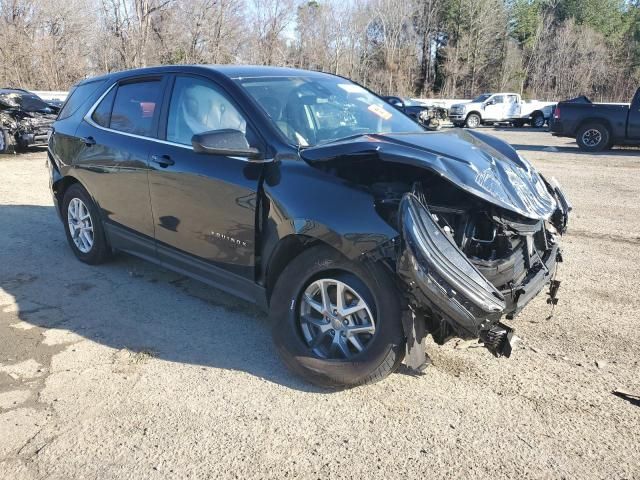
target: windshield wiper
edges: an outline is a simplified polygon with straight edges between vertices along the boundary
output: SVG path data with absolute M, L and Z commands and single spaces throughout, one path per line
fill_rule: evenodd
M 344 137 L 340 137 L 338 138 L 325 140 L 316 144 L 311 146 L 319 146 L 342 141 L 362 136 L 376 134 L 376 132 L 362 132 L 364 133 L 359 133 L 348 135 Z

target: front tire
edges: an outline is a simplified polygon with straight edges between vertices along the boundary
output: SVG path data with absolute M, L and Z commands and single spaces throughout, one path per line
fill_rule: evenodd
M 481 118 L 478 114 L 472 113 L 467 116 L 465 123 L 466 127 L 472 129 L 479 127 L 481 124 Z
M 581 127 L 577 132 L 576 139 L 578 145 L 580 149 L 591 152 L 602 151 L 611 148 L 611 136 L 608 128 L 604 125 L 600 123 L 590 123 Z
M 67 240 L 75 256 L 82 262 L 93 265 L 102 263 L 110 256 L 110 249 L 106 240 L 104 230 L 97 207 L 88 192 L 79 184 L 75 183 L 68 188 L 64 195 L 62 205 L 62 212 Z
M 381 265 L 370 262 L 349 261 L 328 246 L 317 246 L 303 252 L 288 265 L 279 277 L 272 294 L 270 305 L 273 341 L 282 359 L 292 371 L 314 384 L 327 388 L 350 387 L 371 383 L 381 380 L 397 369 L 404 356 L 404 338 L 401 322 L 401 301 L 393 278 Z

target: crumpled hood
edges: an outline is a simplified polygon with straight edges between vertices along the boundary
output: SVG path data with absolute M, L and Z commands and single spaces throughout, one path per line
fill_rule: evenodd
M 345 161 L 376 157 L 380 160 L 423 167 L 437 173 L 462 189 L 486 201 L 534 220 L 548 219 L 558 206 L 538 172 L 507 143 L 495 137 L 474 131 L 453 129 L 446 132 L 435 132 L 396 134 L 375 134 L 353 137 L 337 142 L 304 149 L 300 155 L 309 162 Z

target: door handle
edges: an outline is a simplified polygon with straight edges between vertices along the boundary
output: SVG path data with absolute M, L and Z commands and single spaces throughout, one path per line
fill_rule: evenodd
M 169 155 L 152 155 L 151 157 L 151 161 L 158 164 L 160 167 L 165 168 L 167 167 L 175 164 L 174 160 L 171 159 Z
M 89 137 L 82 137 L 81 140 L 85 145 L 89 147 L 96 144 L 96 143 L 95 139 L 91 136 L 87 136 Z

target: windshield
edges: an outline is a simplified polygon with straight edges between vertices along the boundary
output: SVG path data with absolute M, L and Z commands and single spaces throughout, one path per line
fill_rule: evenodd
M 18 108 L 27 112 L 41 112 L 50 113 L 54 110 L 40 98 L 34 94 L 14 92 L 8 93 L 0 93 L 0 102 L 12 108 Z
M 359 134 L 380 133 L 423 132 L 422 128 L 411 119 L 365 89 L 347 80 L 336 77 L 317 77 L 279 77 L 241 78 L 236 80 L 262 107 L 280 131 L 294 144 L 302 147 L 316 145 Z
M 478 96 L 471 101 L 473 103 L 481 103 L 487 100 L 491 95 L 489 94 L 482 94 Z

